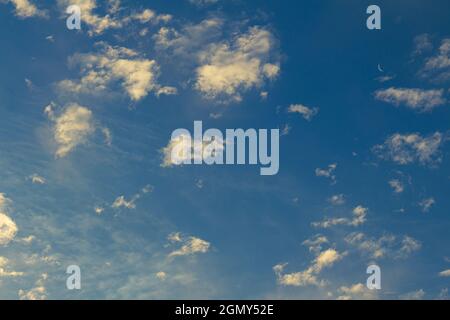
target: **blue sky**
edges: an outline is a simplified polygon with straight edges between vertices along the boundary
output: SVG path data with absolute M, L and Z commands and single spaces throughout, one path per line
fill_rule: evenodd
M 450 26 L 448 1 L 378 1 L 382 14 L 382 30 L 368 30 L 366 25 L 368 1 L 222 1 L 129 1 L 1 0 L 0 5 L 0 66 L 0 299 L 262 299 L 269 298 L 292 299 L 446 299 L 450 273 L 448 200 L 449 177 Z M 260 176 L 256 166 L 164 166 L 164 148 L 168 147 L 172 131 L 179 128 L 192 129 L 195 120 L 201 120 L 205 128 L 281 129 L 280 170 L 276 176 Z M 367 265 L 378 264 L 382 272 L 382 291 L 365 289 Z M 67 30 L 65 9 L 70 4 L 81 5 L 82 30 Z M 80 265 L 83 289 L 72 291 L 66 289 L 67 266 Z

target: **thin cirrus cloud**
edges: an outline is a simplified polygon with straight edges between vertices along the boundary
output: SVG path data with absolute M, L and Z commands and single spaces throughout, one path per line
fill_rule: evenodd
M 75 54 L 69 58 L 69 65 L 73 67 L 78 66 L 81 72 L 81 80 L 62 80 L 56 85 L 62 92 L 78 94 L 78 93 L 96 95 L 107 92 L 115 83 L 119 82 L 122 88 L 132 101 L 138 101 L 147 96 L 150 92 L 154 92 L 157 96 L 177 93 L 176 88 L 162 86 L 158 84 L 157 79 L 159 75 L 159 66 L 155 60 L 146 59 L 140 56 L 136 51 L 122 47 L 114 47 L 102 42 L 97 44 L 99 51 L 95 53 L 81 54 Z
M 378 157 L 384 160 L 389 160 L 401 165 L 411 164 L 417 162 L 423 165 L 435 165 L 441 161 L 441 154 L 440 150 L 445 140 L 442 133 L 437 132 L 433 134 L 425 137 L 417 133 L 411 134 L 395 134 L 386 139 L 384 143 L 380 145 L 376 145 L 372 150 Z
M 444 89 L 434 90 L 412 89 L 391 87 L 391 88 L 379 90 L 375 92 L 375 99 L 398 106 L 402 105 L 419 112 L 430 112 L 436 107 L 444 105 L 447 101 L 445 97 L 445 93 Z

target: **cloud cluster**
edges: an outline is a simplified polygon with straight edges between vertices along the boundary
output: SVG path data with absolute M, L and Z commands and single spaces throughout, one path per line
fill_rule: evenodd
M 69 58 L 69 65 L 73 67 L 78 66 L 82 76 L 79 81 L 69 80 L 64 80 L 58 83 L 59 90 L 70 93 L 101 94 L 108 90 L 110 85 L 113 85 L 118 82 L 124 90 L 133 101 L 138 101 L 147 96 L 151 91 L 158 95 L 176 94 L 176 88 L 170 87 L 165 87 L 158 84 L 157 79 L 159 75 L 159 67 L 156 61 L 143 58 L 136 51 L 122 47 L 114 47 L 104 43 L 96 43 L 99 48 L 99 52 L 84 54 L 75 54 Z

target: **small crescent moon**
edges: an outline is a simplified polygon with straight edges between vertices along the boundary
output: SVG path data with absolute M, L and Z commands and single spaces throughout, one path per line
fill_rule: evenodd
M 384 72 L 384 71 L 381 65 L 379 63 L 377 67 L 380 72 Z

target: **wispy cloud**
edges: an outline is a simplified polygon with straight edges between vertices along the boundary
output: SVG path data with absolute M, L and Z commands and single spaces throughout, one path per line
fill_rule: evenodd
M 375 92 L 375 98 L 382 101 L 398 106 L 403 105 L 413 110 L 421 112 L 428 112 L 432 111 L 436 107 L 444 105 L 447 101 L 445 97 L 445 92 L 443 89 L 435 90 L 413 89 L 399 88 L 391 87 L 391 88 L 379 90 Z

